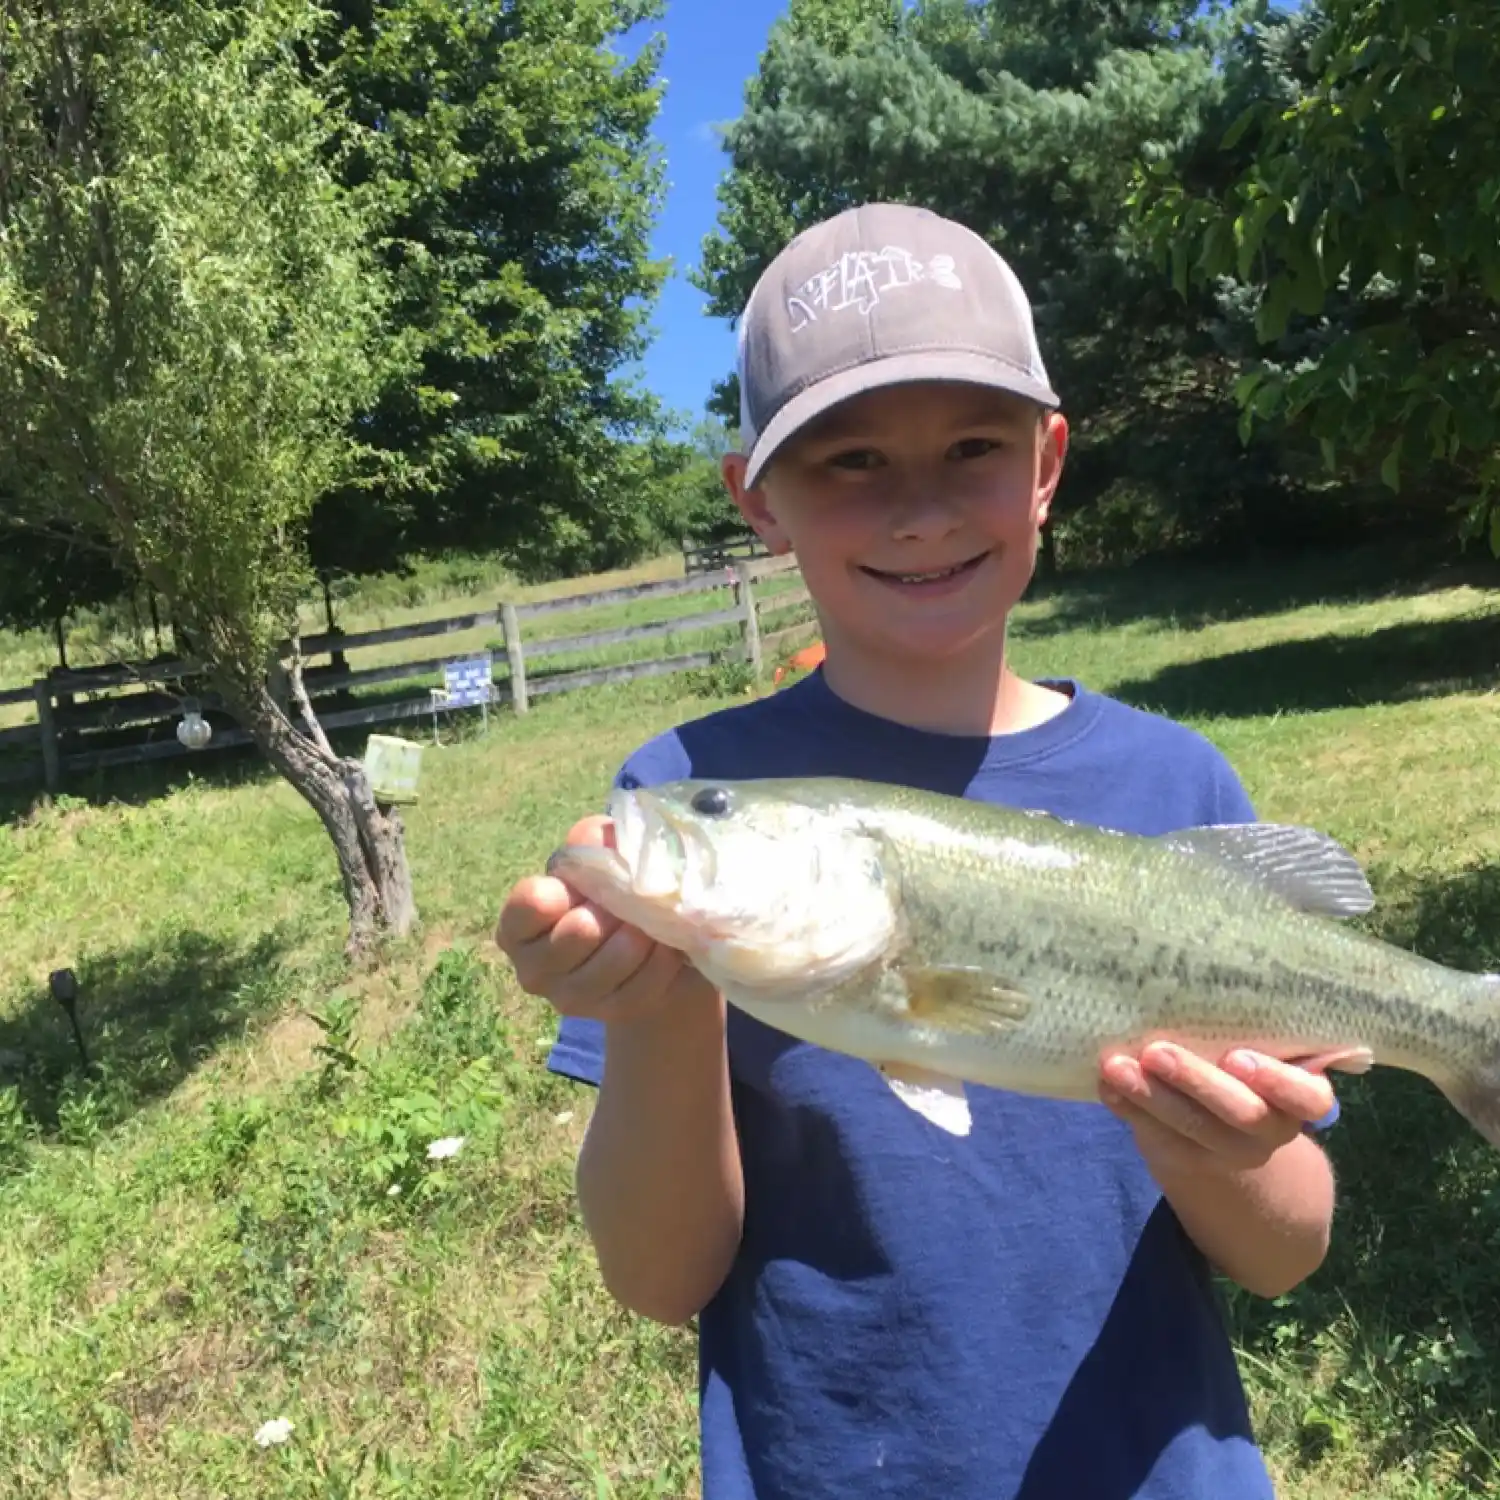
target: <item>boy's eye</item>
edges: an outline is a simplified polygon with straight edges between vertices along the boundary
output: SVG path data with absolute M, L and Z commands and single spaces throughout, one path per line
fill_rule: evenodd
M 875 449 L 861 448 L 840 451 L 829 455 L 825 462 L 831 467 L 856 470 L 863 470 L 878 466 L 882 461 L 881 456 Z
M 953 455 L 960 459 L 969 459 L 982 457 L 993 451 L 998 450 L 1001 446 L 998 440 L 986 437 L 974 437 L 961 440 L 952 448 Z

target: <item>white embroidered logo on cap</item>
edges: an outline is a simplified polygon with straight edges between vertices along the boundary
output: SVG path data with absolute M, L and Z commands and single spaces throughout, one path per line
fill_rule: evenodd
M 868 315 L 886 293 L 926 282 L 951 290 L 963 289 L 951 255 L 935 255 L 925 264 L 901 247 L 887 247 L 878 252 L 866 251 L 849 252 L 796 289 L 788 298 L 787 307 L 794 334 L 816 322 L 821 313 L 838 313 L 853 308 Z

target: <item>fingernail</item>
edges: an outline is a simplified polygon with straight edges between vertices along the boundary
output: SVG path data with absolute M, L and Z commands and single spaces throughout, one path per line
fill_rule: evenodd
M 1254 1053 L 1243 1050 L 1237 1050 L 1228 1055 L 1226 1061 L 1236 1068 L 1247 1073 L 1254 1072 L 1259 1066 L 1259 1059 Z
M 1125 1058 L 1118 1061 L 1115 1065 L 1113 1071 L 1119 1084 L 1123 1088 L 1132 1090 L 1140 1088 L 1144 1081 L 1142 1070 L 1134 1059 Z

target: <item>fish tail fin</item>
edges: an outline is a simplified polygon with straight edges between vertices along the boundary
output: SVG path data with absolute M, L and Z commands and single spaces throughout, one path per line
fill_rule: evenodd
M 1479 976 L 1482 987 L 1476 1001 L 1493 1020 L 1494 1044 L 1489 1053 L 1480 1059 L 1477 1066 L 1438 1085 L 1451 1105 L 1496 1149 L 1500 1151 L 1500 973 Z

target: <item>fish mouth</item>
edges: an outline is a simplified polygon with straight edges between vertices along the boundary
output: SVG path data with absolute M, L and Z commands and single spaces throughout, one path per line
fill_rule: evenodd
M 703 837 L 690 821 L 675 815 L 671 806 L 644 789 L 617 789 L 609 799 L 608 814 L 613 825 L 615 853 L 635 895 L 647 900 L 682 899 L 689 889 L 701 890 L 712 884 L 718 871 L 712 843 Z

